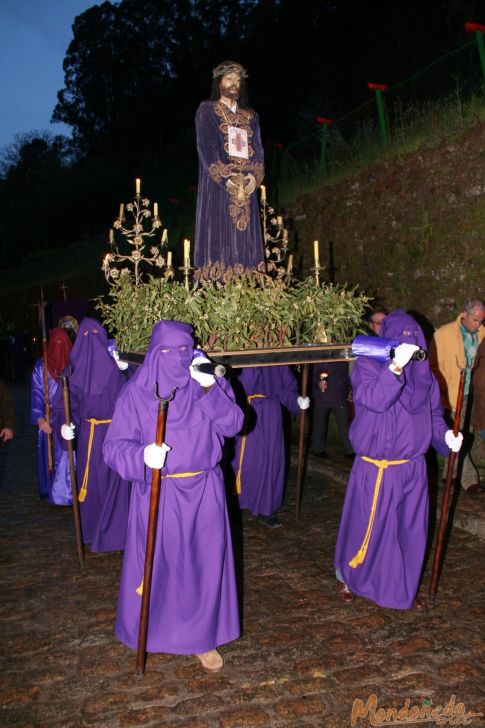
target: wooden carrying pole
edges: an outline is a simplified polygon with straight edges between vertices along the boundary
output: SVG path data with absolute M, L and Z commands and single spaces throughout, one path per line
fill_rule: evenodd
M 47 339 L 45 313 L 45 304 L 43 295 L 43 291 L 41 288 L 41 301 L 40 312 L 42 332 L 42 347 L 43 369 L 44 398 L 45 408 L 45 419 L 50 429 L 51 426 L 50 404 L 49 395 L 48 371 L 47 358 Z M 52 433 L 46 433 L 47 443 L 47 449 L 48 471 L 52 477 L 53 471 L 53 450 Z
M 304 431 L 306 410 L 301 409 L 300 413 L 299 434 L 298 459 L 296 485 L 296 517 L 298 517 L 300 512 L 303 470 L 304 450 Z M 309 363 L 304 363 L 302 371 L 302 385 L 301 396 L 306 397 L 307 395 L 309 374 Z
M 448 513 L 453 477 L 454 466 L 457 456 L 456 452 L 450 451 L 445 481 L 442 503 L 438 535 L 436 544 L 430 589 L 429 593 L 432 598 L 436 595 L 438 581 L 448 517 Z M 457 437 L 460 427 L 461 417 L 464 397 L 465 369 L 461 369 L 458 393 L 453 426 L 453 434 Z
M 155 545 L 158 517 L 158 512 L 160 496 L 161 470 L 153 468 L 152 473 L 151 491 L 148 522 L 141 606 L 136 661 L 136 674 L 142 676 L 145 671 L 150 598 Z M 164 440 L 166 423 L 166 414 L 169 400 L 159 398 L 157 394 L 158 400 L 158 406 L 155 445 L 161 446 Z
M 71 484 L 73 513 L 75 529 L 77 551 L 80 566 L 83 570 L 85 563 L 80 514 L 78 496 L 76 473 L 72 440 L 66 440 L 67 446 Z M 71 425 L 70 403 L 68 381 L 68 376 L 61 376 L 63 391 L 64 414 L 66 424 Z

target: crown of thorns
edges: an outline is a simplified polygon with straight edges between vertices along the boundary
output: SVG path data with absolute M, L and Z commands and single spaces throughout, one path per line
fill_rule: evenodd
M 223 76 L 229 73 L 238 73 L 243 79 L 247 79 L 247 72 L 243 66 L 235 62 L 229 61 L 225 61 L 220 64 L 215 68 L 213 70 L 213 79 L 218 77 Z

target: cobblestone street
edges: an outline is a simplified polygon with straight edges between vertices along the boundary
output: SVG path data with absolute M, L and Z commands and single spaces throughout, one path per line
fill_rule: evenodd
M 1 450 L 1 644 L 1 726 L 5 728 L 233 728 L 240 726 L 308 727 L 331 728 L 383 725 L 383 713 L 352 716 L 354 701 L 376 696 L 378 709 L 447 705 L 452 700 L 463 704 L 472 728 L 485 727 L 485 670 L 484 663 L 485 583 L 483 527 L 485 520 L 485 494 L 476 497 L 467 510 L 465 500 L 473 497 L 459 494 L 455 523 L 473 520 L 475 531 L 453 528 L 436 599 L 425 612 L 384 610 L 358 597 L 349 607 L 336 600 L 332 559 L 344 493 L 346 473 L 309 460 L 300 518 L 295 519 L 295 468 L 291 471 L 285 507 L 279 514 L 285 526 L 272 531 L 251 518 L 234 519 L 233 536 L 240 582 L 242 638 L 221 648 L 226 664 L 221 674 L 207 675 L 192 657 L 150 654 L 144 678 L 134 676 L 135 655 L 113 637 L 113 629 L 122 554 L 93 554 L 87 551 L 85 572 L 81 573 L 76 556 L 71 509 L 52 506 L 37 497 L 35 429 L 27 423 L 28 386 L 13 387 L 20 422 L 14 440 Z M 406 725 L 438 725 L 437 720 L 408 720 Z M 421 592 L 427 594 L 430 576 L 429 558 Z M 398 720 L 385 725 L 404 725 Z

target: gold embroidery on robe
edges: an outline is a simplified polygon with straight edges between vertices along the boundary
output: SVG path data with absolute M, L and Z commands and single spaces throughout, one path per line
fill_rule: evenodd
M 229 214 L 236 228 L 242 232 L 246 229 L 250 221 L 250 206 L 251 194 L 247 190 L 252 181 L 246 177 L 251 173 L 255 178 L 257 188 L 264 177 L 263 166 L 261 162 L 254 162 L 250 160 L 254 155 L 252 144 L 253 131 L 250 125 L 253 115 L 252 111 L 238 108 L 234 114 L 229 108 L 222 108 L 221 104 L 217 103 L 213 105 L 215 112 L 219 119 L 219 128 L 224 138 L 224 149 L 229 159 L 236 159 L 228 154 L 228 126 L 236 126 L 242 129 L 247 133 L 248 145 L 248 160 L 240 159 L 226 163 L 219 160 L 209 166 L 209 173 L 212 179 L 219 184 L 226 180 L 225 186 L 229 196 Z

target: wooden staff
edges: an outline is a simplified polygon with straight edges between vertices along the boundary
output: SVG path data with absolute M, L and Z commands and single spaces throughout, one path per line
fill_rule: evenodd
M 147 533 L 142 594 L 136 661 L 136 674 L 140 676 L 144 675 L 146 660 L 146 649 L 148 630 L 149 612 L 153 566 L 160 494 L 161 474 L 161 469 L 152 468 L 152 475 L 151 490 Z M 168 404 L 174 395 L 174 389 L 168 399 L 158 397 L 157 384 L 155 384 L 155 395 L 158 400 L 158 406 L 155 444 L 161 446 L 164 440 L 166 425 L 166 415 Z
M 301 409 L 300 413 L 299 434 L 298 461 L 296 483 L 296 517 L 298 518 L 300 512 L 303 469 L 304 447 L 304 431 L 306 410 Z M 309 364 L 307 363 L 303 365 L 302 376 L 302 386 L 301 397 L 307 397 L 309 371 Z
M 71 485 L 73 513 L 78 557 L 81 569 L 84 569 L 85 563 L 80 514 L 78 496 L 76 473 L 72 440 L 66 440 L 67 445 L 69 465 Z M 71 424 L 70 402 L 68 380 L 68 376 L 61 376 L 63 391 L 63 397 L 65 421 L 67 425 Z
M 44 396 L 45 412 L 45 419 L 50 429 L 51 426 L 51 419 L 50 408 L 48 375 L 47 354 L 47 339 L 45 315 L 45 304 L 43 295 L 43 291 L 41 288 L 41 301 L 40 312 L 42 331 L 42 347 L 43 369 Z M 48 471 L 52 477 L 53 471 L 53 453 L 52 432 L 46 433 L 47 443 L 47 449 Z
M 446 529 L 448 518 L 448 513 L 454 466 L 458 453 L 450 450 L 446 475 L 441 511 L 439 529 L 435 551 L 431 582 L 429 593 L 432 598 L 436 593 Z M 464 387 L 466 370 L 461 368 L 459 385 L 453 427 L 453 434 L 457 437 L 460 426 L 464 395 Z

